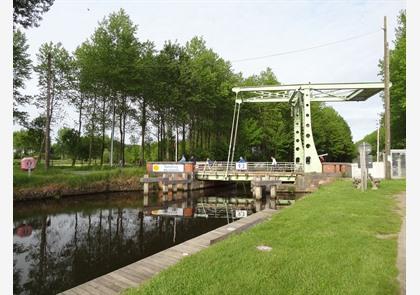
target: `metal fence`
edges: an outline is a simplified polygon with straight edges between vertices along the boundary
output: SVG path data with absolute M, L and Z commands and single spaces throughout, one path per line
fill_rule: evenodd
M 195 172 L 203 173 L 220 172 L 224 171 L 225 172 L 228 167 L 228 172 L 303 172 L 303 166 L 300 162 L 296 164 L 292 162 L 279 162 L 274 165 L 270 162 L 247 162 L 243 163 L 237 162 L 221 162 L 216 161 L 212 162 L 196 162 L 195 168 Z

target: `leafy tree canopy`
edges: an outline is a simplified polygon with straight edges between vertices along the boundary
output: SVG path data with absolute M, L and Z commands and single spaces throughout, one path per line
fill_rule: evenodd
M 18 24 L 25 28 L 35 26 L 39 26 L 39 21 L 42 20 L 42 14 L 48 11 L 54 2 L 54 0 L 13 0 L 13 20 L 14 24 Z

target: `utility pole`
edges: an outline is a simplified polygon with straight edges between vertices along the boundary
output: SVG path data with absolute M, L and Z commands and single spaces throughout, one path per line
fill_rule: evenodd
M 390 172 L 391 170 L 389 158 L 390 156 L 391 140 L 390 123 L 390 104 L 389 81 L 390 80 L 389 73 L 389 51 L 387 39 L 387 18 L 388 17 L 384 16 L 384 29 L 383 27 L 384 33 L 384 82 L 385 86 L 384 90 L 385 108 L 385 178 L 390 180 Z
M 50 123 L 51 117 L 50 119 L 51 99 L 51 53 L 49 52 L 47 56 L 47 95 L 46 116 L 45 137 L 45 168 L 47 171 L 49 167 L 50 157 Z
M 110 156 L 110 166 L 113 167 L 113 156 L 114 138 L 115 120 L 115 97 L 113 97 L 112 103 L 113 101 L 113 105 L 112 112 L 113 110 L 112 122 L 111 139 Z
M 177 162 L 178 156 L 178 128 L 176 124 L 175 140 L 175 162 Z
M 380 118 L 378 118 L 377 125 L 378 125 L 377 128 L 377 162 L 379 162 L 379 155 L 380 147 L 379 149 L 380 139 Z

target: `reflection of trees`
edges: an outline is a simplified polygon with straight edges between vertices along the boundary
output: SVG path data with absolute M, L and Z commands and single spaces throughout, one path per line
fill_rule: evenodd
M 28 271 L 27 277 L 23 276 L 21 270 L 14 265 L 14 289 L 16 294 L 26 293 L 31 294 L 54 294 L 109 272 L 167 248 L 173 245 L 174 229 L 174 218 L 145 216 L 139 209 L 127 209 L 117 208 L 115 209 L 99 210 L 82 213 L 74 213 L 66 215 L 49 216 L 42 216 L 36 221 L 39 225 L 28 239 L 32 240 L 29 246 L 22 249 L 19 243 L 15 243 L 14 248 L 15 255 L 27 255 Z M 209 220 L 190 219 L 186 218 L 178 220 L 176 227 L 176 243 L 181 242 L 195 235 L 209 230 Z

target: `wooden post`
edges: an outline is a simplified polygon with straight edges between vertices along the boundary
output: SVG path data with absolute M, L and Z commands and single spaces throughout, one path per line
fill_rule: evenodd
M 172 191 L 173 193 L 173 186 L 175 186 L 171 183 L 168 183 L 168 191 Z M 170 182 L 174 180 L 174 175 L 172 174 L 170 174 L 169 179 Z
M 385 168 L 385 179 L 391 179 L 391 164 L 388 158 L 390 155 L 391 144 L 390 109 L 390 103 L 389 82 L 390 78 L 389 73 L 389 51 L 387 39 L 387 18 L 388 17 L 384 16 L 384 64 L 384 87 L 385 121 L 385 153 L 386 155 L 384 160 Z
M 183 191 L 187 191 L 188 189 L 188 184 L 186 181 L 183 185 Z M 188 174 L 186 173 L 182 173 L 182 177 L 184 180 L 188 180 Z
M 276 197 L 276 185 L 271 185 L 270 188 L 270 208 L 272 209 L 276 209 L 275 205 Z
M 163 180 L 162 179 L 162 184 L 163 200 L 165 201 L 167 200 L 168 186 L 167 182 Z M 165 178 L 168 176 L 165 174 L 163 174 L 162 177 Z
M 258 183 L 259 182 L 261 178 L 260 177 L 256 177 L 255 179 L 257 183 L 256 185 L 255 183 L 254 189 L 255 193 L 256 205 L 256 210 L 257 212 L 261 211 L 261 206 L 262 192 L 262 188 Z
M 149 191 L 149 184 L 148 182 L 144 182 L 143 185 L 143 193 L 144 195 L 148 195 Z M 147 174 L 142 178 L 146 179 L 149 178 L 148 174 Z
M 178 183 L 176 183 L 172 185 L 172 192 L 174 193 L 174 197 L 175 196 L 178 190 Z M 173 180 L 178 180 L 177 174 L 173 174 L 172 177 Z

